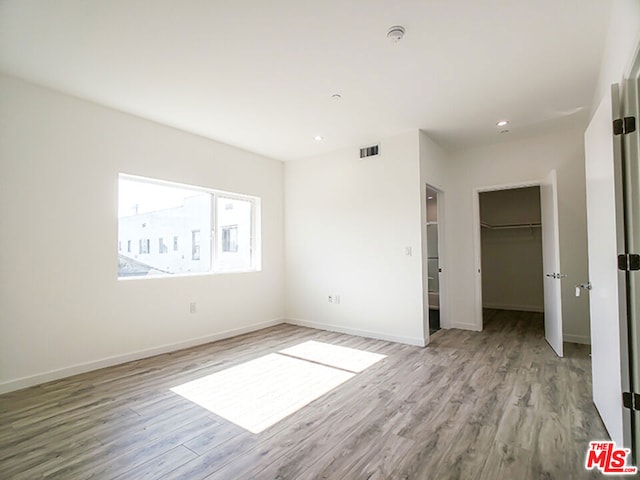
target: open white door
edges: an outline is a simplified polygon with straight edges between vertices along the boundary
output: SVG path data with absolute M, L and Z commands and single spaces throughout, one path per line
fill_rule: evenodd
M 612 93 L 605 96 L 595 113 L 585 133 L 585 160 L 588 248 L 589 280 L 591 286 L 590 295 L 590 311 L 593 399 L 610 436 L 618 445 L 631 446 L 629 412 L 623 408 L 622 391 L 628 391 L 628 362 L 626 341 L 623 336 L 626 332 L 626 324 L 620 325 L 626 317 L 624 300 L 625 296 L 624 280 L 617 268 L 617 252 L 625 250 L 619 244 L 625 234 L 621 229 L 622 220 L 621 165 L 619 148 L 616 154 L 612 130 L 612 116 L 619 114 L 619 95 L 617 85 L 613 86 Z
M 561 296 L 561 280 L 564 276 L 560 272 L 559 235 L 558 216 L 557 183 L 556 171 L 552 170 L 548 176 L 540 185 L 542 236 L 544 281 L 544 307 L 545 337 L 547 341 L 559 357 L 563 357 L 562 301 Z
M 617 138 L 622 137 L 622 146 L 626 188 L 625 193 L 625 215 L 626 253 L 638 254 L 640 250 L 640 133 L 636 125 L 635 129 L 626 132 Z M 640 271 L 633 270 L 623 273 L 619 271 L 618 276 L 624 275 L 626 284 L 628 300 L 626 307 L 628 332 L 628 354 L 630 378 L 630 390 L 624 390 L 636 393 L 640 392 Z M 625 80 L 623 92 L 622 117 L 640 119 L 640 51 L 639 51 L 628 79 Z M 640 458 L 640 416 L 637 411 L 631 411 L 630 415 L 632 420 L 633 430 L 632 438 L 636 441 L 632 443 L 634 457 L 637 463 Z M 619 241 L 618 253 L 621 253 Z

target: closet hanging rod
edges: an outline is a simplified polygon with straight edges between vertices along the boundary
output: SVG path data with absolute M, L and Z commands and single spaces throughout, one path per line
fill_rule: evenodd
M 481 222 L 481 227 L 491 229 L 508 229 L 531 228 L 540 228 L 542 223 L 527 223 L 507 224 L 503 224 L 495 225 L 484 222 Z

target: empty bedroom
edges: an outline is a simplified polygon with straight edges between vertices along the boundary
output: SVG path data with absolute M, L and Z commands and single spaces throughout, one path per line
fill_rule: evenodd
M 424 479 L 599 478 L 603 459 L 590 441 L 628 451 L 623 468 L 636 468 L 640 435 L 633 434 L 634 349 L 626 350 L 623 334 L 635 335 L 632 311 L 598 309 L 604 296 L 617 309 L 636 263 L 631 251 L 619 275 L 615 242 L 623 238 L 617 153 L 635 154 L 629 120 L 616 137 L 611 130 L 612 106 L 629 107 L 610 88 L 619 82 L 623 99 L 633 99 L 640 32 L 640 0 L 398 1 L 156 1 L 4 0 L 0 2 L 0 371 L 0 478 L 5 479 Z M 604 286 L 595 275 L 601 258 L 609 280 Z

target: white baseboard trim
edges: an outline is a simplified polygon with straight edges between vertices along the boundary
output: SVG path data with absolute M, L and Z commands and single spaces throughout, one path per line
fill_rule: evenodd
M 0 382 L 0 394 L 6 393 L 75 375 L 95 370 L 157 355 L 176 351 L 248 333 L 284 323 L 285 319 L 274 319 L 240 328 L 228 330 L 214 334 L 174 343 L 105 358 L 89 362 L 12 380 Z
M 591 344 L 589 336 L 584 335 L 564 334 L 563 335 L 563 342 L 582 344 L 590 345 Z
M 453 323 L 450 328 L 466 330 L 475 331 L 481 331 L 476 324 L 468 323 Z
M 288 318 L 283 321 L 285 322 L 294 325 L 312 328 L 316 329 L 341 333 L 362 337 L 388 341 L 422 347 L 426 346 L 427 341 L 423 338 L 417 337 L 407 337 L 391 335 L 381 332 L 356 329 L 332 324 L 328 324 L 305 320 L 299 319 Z
M 483 308 L 495 309 L 504 310 L 520 311 L 535 312 L 544 313 L 544 307 L 527 305 L 498 304 L 487 303 L 483 304 Z

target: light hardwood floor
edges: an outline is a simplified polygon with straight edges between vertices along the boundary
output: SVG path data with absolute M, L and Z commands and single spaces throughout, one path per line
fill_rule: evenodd
M 45 478 L 68 479 L 227 479 L 551 479 L 600 478 L 583 468 L 588 441 L 608 438 L 591 400 L 589 346 L 565 344 L 566 358 L 558 359 L 543 339 L 542 315 L 522 312 L 486 311 L 484 332 L 441 330 L 433 336 L 429 347 L 421 348 L 286 325 L 282 325 L 227 340 L 112 367 L 0 396 L 0 478 L 13 480 Z M 252 434 L 169 391 L 172 387 L 308 340 L 313 340 L 380 353 L 387 357 L 262 433 Z

